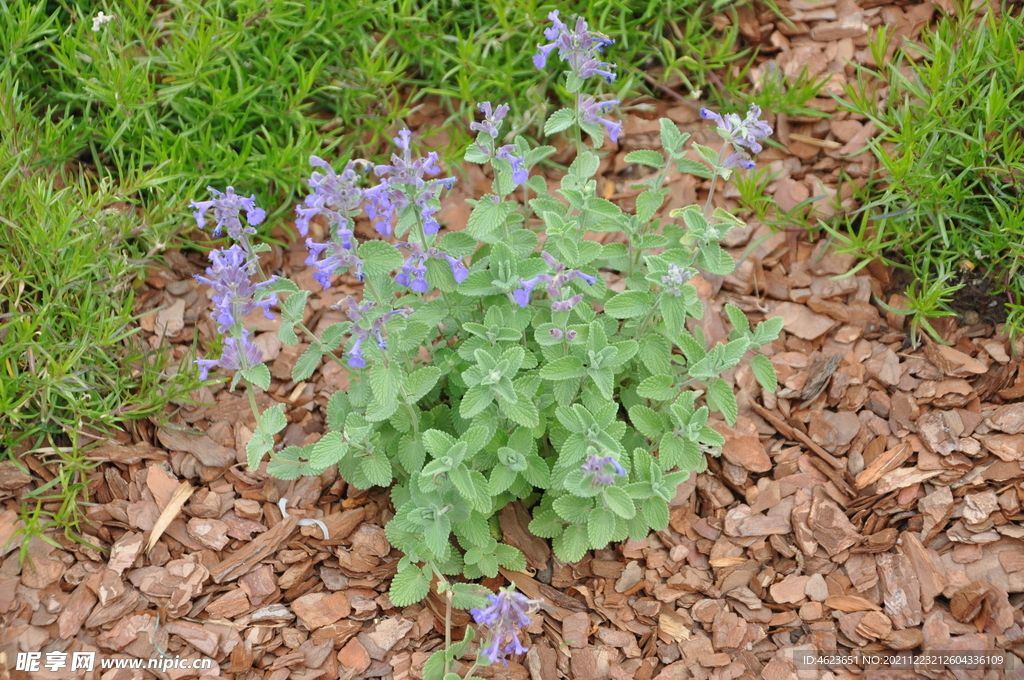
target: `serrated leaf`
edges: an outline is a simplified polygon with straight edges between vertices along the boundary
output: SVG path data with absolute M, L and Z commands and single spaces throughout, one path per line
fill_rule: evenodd
M 697 143 L 693 143 L 692 148 L 697 151 L 701 158 L 713 168 L 718 167 L 720 160 L 720 153 L 711 148 Z
M 653 300 L 650 294 L 639 291 L 626 291 L 616 295 L 606 302 L 604 306 L 605 313 L 614 318 L 621 319 L 634 318 L 648 313 L 653 305 Z
M 690 135 L 680 132 L 675 122 L 667 118 L 662 118 L 659 120 L 660 134 L 663 149 L 670 154 L 674 154 L 680 151 L 682 146 Z
M 346 454 L 348 450 L 348 444 L 344 440 L 340 432 L 332 431 L 324 435 L 313 447 L 309 462 L 310 466 L 315 470 L 323 471 L 332 465 L 338 463 Z
M 593 504 L 591 500 L 587 498 L 581 498 L 570 495 L 566 495 L 558 498 L 554 501 L 552 506 L 561 518 L 570 523 L 580 523 L 585 522 L 588 516 L 593 509 Z
M 292 377 L 293 381 L 298 382 L 306 380 L 310 377 L 319 365 L 322 357 L 319 347 L 315 344 L 311 344 L 299 358 L 292 370 Z
M 545 135 L 551 135 L 566 129 L 575 123 L 576 116 L 572 108 L 563 108 L 551 115 L 546 122 L 544 126 L 544 131 Z
M 666 401 L 672 399 L 675 395 L 679 393 L 679 389 L 675 387 L 673 377 L 666 375 L 653 375 L 643 380 L 637 388 L 638 395 L 644 398 L 660 401 Z
M 558 381 L 571 379 L 580 377 L 584 374 L 583 363 L 577 356 L 566 356 L 557 359 L 543 366 L 540 371 L 540 377 L 547 380 Z
M 397 410 L 399 406 L 398 400 L 384 401 L 374 398 L 367 407 L 365 415 L 366 419 L 372 422 L 380 422 L 391 418 Z
M 511 202 L 499 201 L 497 196 L 489 194 L 477 201 L 469 217 L 465 231 L 470 236 L 481 241 L 489 242 L 490 237 L 503 228 L 514 206 Z
M 777 316 L 766 319 L 756 325 L 751 341 L 760 346 L 766 345 L 777 339 L 784 325 L 784 320 L 782 316 Z
M 643 405 L 638 404 L 629 408 L 629 412 L 630 420 L 634 426 L 641 434 L 650 439 L 655 439 L 659 437 L 663 434 L 665 426 L 664 419 L 662 415 Z
M 626 154 L 624 158 L 626 163 L 639 164 L 659 169 L 665 166 L 665 158 L 661 153 L 651 150 L 635 150 Z
M 266 365 L 261 363 L 241 371 L 242 376 L 252 385 L 256 386 L 265 391 L 269 390 L 271 381 L 271 377 L 269 369 Z
M 643 502 L 642 507 L 642 513 L 644 518 L 650 527 L 656 531 L 664 530 L 668 525 L 670 517 L 668 506 L 666 502 L 657 497 L 652 497 Z
M 698 256 L 697 264 L 711 273 L 726 276 L 732 274 L 736 268 L 736 263 L 731 255 L 716 243 L 710 243 L 700 248 Z
M 516 391 L 518 398 L 514 403 L 504 399 L 500 400 L 500 408 L 503 413 L 518 424 L 529 428 L 533 428 L 539 426 L 539 412 L 532 398 L 520 391 Z
M 441 557 L 446 553 L 449 543 L 451 528 L 450 520 L 448 515 L 440 515 L 432 522 L 424 528 L 424 540 L 427 546 L 435 556 Z
M 496 546 L 495 555 L 499 564 L 506 569 L 513 571 L 521 571 L 527 568 L 527 563 L 524 554 L 518 549 L 510 545 L 500 543 Z
M 410 403 L 415 403 L 425 396 L 434 386 L 441 375 L 441 370 L 434 366 L 425 366 L 414 371 L 406 377 L 403 385 L 403 389 L 406 399 Z
M 528 527 L 531 533 L 541 538 L 554 538 L 562 533 L 564 526 L 563 522 L 554 510 L 547 510 L 540 513 L 531 520 Z
M 417 603 L 426 597 L 429 591 L 429 580 L 421 568 L 410 564 L 398 570 L 392 581 L 389 593 L 389 597 L 392 603 L 400 608 Z
M 461 417 L 465 419 L 471 419 L 488 407 L 493 402 L 493 395 L 490 389 L 481 385 L 477 385 L 470 388 L 462 398 L 460 403 L 459 410 Z
M 625 489 L 615 486 L 610 486 L 603 489 L 603 493 L 604 499 L 609 509 L 623 519 L 629 519 L 636 515 L 636 508 L 635 503 Z
M 636 201 L 636 217 L 643 223 L 649 223 L 656 213 L 661 207 L 670 190 L 666 188 L 660 190 L 648 189 L 637 196 Z
M 380 240 L 366 240 L 359 245 L 358 254 L 362 261 L 364 271 L 369 275 L 387 275 L 394 270 L 402 266 L 403 260 L 402 254 L 392 245 Z
M 452 583 L 451 588 L 453 596 L 452 606 L 457 609 L 467 610 L 473 608 L 481 608 L 488 606 L 488 596 L 492 594 L 490 590 L 480 584 L 466 583 Z M 427 680 L 425 672 L 423 680 Z
M 706 397 L 709 409 L 720 411 L 729 425 L 735 424 L 738 413 L 738 408 L 735 395 L 729 383 L 723 380 L 716 380 L 709 385 Z
M 385 487 L 390 485 L 393 477 L 391 464 L 383 453 L 361 457 L 360 466 L 369 481 L 375 486 Z
M 768 357 L 759 354 L 753 357 L 750 363 L 751 370 L 760 385 L 768 392 L 773 393 L 778 389 L 777 375 L 774 366 Z
M 735 330 L 745 333 L 749 331 L 750 327 L 749 321 L 743 311 L 738 307 L 728 302 L 724 307 L 731 324 Z
M 589 547 L 590 543 L 586 527 L 582 525 L 571 525 L 566 527 L 561 534 L 553 539 L 552 544 L 555 554 L 560 560 L 571 563 L 578 562 L 584 557 Z
M 605 508 L 596 508 L 590 514 L 587 520 L 587 530 L 590 546 L 595 549 L 602 549 L 606 547 L 611 540 L 615 532 L 616 522 L 615 514 L 611 511 Z

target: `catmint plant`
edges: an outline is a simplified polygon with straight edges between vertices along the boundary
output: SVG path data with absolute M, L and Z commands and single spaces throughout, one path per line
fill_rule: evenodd
M 489 632 L 477 662 L 524 651 L 516 628 L 525 624 L 526 603 L 520 594 L 491 594 L 470 580 L 528 566 L 523 553 L 502 541 L 496 513 L 513 502 L 525 505 L 533 534 L 551 539 L 555 556 L 570 563 L 627 536 L 639 540 L 669 524 L 668 503 L 688 475 L 706 469 L 706 454 L 718 455 L 725 439 L 710 425 L 712 413 L 732 425 L 739 412 L 733 389 L 720 376 L 749 356 L 753 374 L 767 391 L 777 387 L 773 364 L 755 351 L 777 338 L 783 321 L 775 317 L 752 327 L 739 307 L 725 305 L 732 329 L 726 341 L 710 346 L 698 323 L 705 309 L 691 281 L 702 270 L 718 275 L 731 274 L 736 264 L 719 242 L 743 221 L 709 200 L 657 218 L 669 190 L 662 185 L 669 173 L 688 173 L 715 182 L 748 165 L 771 131 L 753 106 L 745 119 L 705 112 L 724 139 L 720 149 L 692 143 L 670 120 L 660 120 L 660 150 L 631 151 L 624 160 L 649 168 L 632 214 L 597 195 L 598 148 L 618 136 L 621 124 L 606 117 L 617 102 L 582 90 L 588 81 L 598 85 L 613 80 L 615 67 L 598 56 L 613 43 L 577 18 L 571 30 L 555 10 L 533 63 L 543 69 L 557 56 L 566 63 L 565 80 L 576 106 L 555 111 L 543 126 L 549 135 L 570 129 L 578 150 L 554 197 L 535 167 L 555 149 L 502 135 L 508 106 L 484 102 L 464 159 L 490 169 L 492 190 L 474 201 L 464 230 L 443 234 L 437 218 L 440 196 L 455 180 L 443 177 L 437 154 L 417 155 L 411 131 L 399 131 L 391 161 L 362 176 L 351 162 L 340 172 L 313 156 L 312 192 L 297 209 L 297 227 L 305 236 L 315 219 L 326 225 L 329 244 L 308 244 L 317 280 L 324 289 L 345 269 L 363 278 L 363 299 L 346 298 L 337 307 L 347 318 L 313 334 L 301 322 L 309 293 L 284 278 L 254 285 L 235 271 L 218 283 L 217 264 L 204 280 L 214 286 L 217 322 L 234 338 L 218 365 L 239 370 L 248 383 L 267 390 L 270 374 L 257 374 L 239 318 L 247 309 L 268 309 L 279 295 L 281 341 L 296 344 L 301 333 L 310 344 L 293 369 L 294 381 L 308 380 L 325 359 L 348 370 L 349 389 L 331 394 L 324 408 L 327 432 L 316 443 L 281 448 L 274 439 L 287 423 L 281 404 L 259 414 L 256 431 L 246 447 L 249 464 L 283 479 L 320 474 L 332 466 L 354 487 L 390 486 L 395 515 L 385 528 L 390 543 L 403 553 L 389 595 L 398 607 L 416 603 L 433 588 L 453 607 L 470 609 Z M 449 624 L 446 648 L 430 658 L 424 680 L 451 680 L 450 664 L 464 653 L 472 634 L 452 645 Z M 245 256 L 248 235 L 237 214 L 255 205 L 233 197 L 216 216 Z M 351 224 L 363 209 L 380 237 L 358 241 Z M 622 277 L 626 290 L 612 293 L 605 281 L 611 271 Z M 214 259 L 252 268 L 252 258 L 214 254 Z M 584 238 L 588 232 L 621 234 L 604 244 Z

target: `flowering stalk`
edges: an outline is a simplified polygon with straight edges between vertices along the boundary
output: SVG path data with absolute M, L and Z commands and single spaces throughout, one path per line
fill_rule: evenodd
M 490 604 L 485 608 L 476 608 L 469 610 L 475 622 L 488 627 L 488 646 L 480 651 L 480 655 L 490 663 L 501 663 L 507 667 L 507 654 L 525 654 L 528 650 L 519 637 L 519 631 L 531 623 L 530 614 L 538 603 L 510 588 L 488 596 Z

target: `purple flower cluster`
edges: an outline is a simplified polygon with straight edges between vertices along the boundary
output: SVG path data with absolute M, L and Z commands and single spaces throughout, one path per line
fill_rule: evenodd
M 528 306 L 533 289 L 540 284 L 546 284 L 548 294 L 553 301 L 551 307 L 552 311 L 568 311 L 574 308 L 583 298 L 582 294 L 575 295 L 565 300 L 561 300 L 563 285 L 569 281 L 578 278 L 583 280 L 589 285 L 596 283 L 596 277 L 584 273 L 577 270 L 567 270 L 566 265 L 557 261 L 553 256 L 546 252 L 542 252 L 541 256 L 549 266 L 555 270 L 555 275 L 541 274 L 529 280 L 520 279 L 520 283 L 524 287 L 512 293 L 515 300 L 523 309 Z
M 580 468 L 585 474 L 585 478 L 590 479 L 591 487 L 612 485 L 615 481 L 615 476 L 625 476 L 627 471 L 611 456 L 600 457 L 595 454 L 591 454 L 587 458 L 586 462 Z M 609 474 L 606 469 L 610 465 L 614 474 Z
M 562 330 L 557 328 L 552 328 L 549 332 L 551 336 L 557 339 L 561 339 L 574 340 L 577 336 L 577 331 L 571 329 L 567 331 Z
M 580 102 L 579 109 L 581 123 L 593 125 L 600 124 L 605 127 L 612 142 L 617 143 L 618 137 L 622 127 L 622 121 L 615 122 L 599 117 L 608 112 L 619 103 L 619 100 L 611 100 L 603 102 L 598 102 L 592 97 L 587 97 Z
M 395 247 L 410 251 L 410 254 L 401 268 L 400 272 L 395 277 L 395 282 L 400 285 L 408 287 L 417 292 L 424 293 L 430 289 L 426 277 L 427 270 L 426 263 L 428 259 L 445 259 L 450 266 L 454 278 L 457 283 L 461 283 L 469 276 L 469 270 L 462 261 L 435 247 L 424 248 L 419 243 L 407 242 L 399 242 Z
M 404 128 L 393 141 L 403 152 L 402 157 L 392 154 L 391 165 L 377 165 L 374 169 L 375 174 L 382 179 L 380 184 L 365 191 L 364 195 L 367 200 L 366 210 L 376 229 L 382 236 L 390 236 L 395 213 L 413 204 L 419 208 L 425 234 L 437 234 L 440 226 L 433 216 L 438 210 L 436 203 L 442 188 L 451 188 L 455 178 L 449 178 L 426 181 L 423 176 L 437 174 L 442 171 L 437 164 L 438 156 L 436 152 L 431 152 L 425 157 L 413 160 L 411 152 L 411 131 Z
M 530 615 L 536 603 L 522 594 L 509 589 L 488 596 L 490 605 L 485 608 L 474 608 L 469 611 L 477 624 L 486 625 L 489 629 L 488 646 L 482 649 L 480 654 L 488 659 L 490 663 L 501 663 L 507 666 L 506 655 L 527 653 L 527 649 L 519 638 L 519 630 L 530 625 L 531 621 Z
M 326 173 L 313 171 L 307 184 L 314 190 L 304 200 L 304 204 L 296 207 L 297 218 L 295 223 L 302 236 L 308 235 L 310 220 L 319 214 L 327 217 L 331 237 L 327 243 L 315 243 L 311 237 L 305 241 L 309 255 L 304 263 L 317 269 L 312 277 L 325 289 L 330 288 L 332 275 L 340 268 L 354 267 L 359 281 L 363 280 L 362 261 L 356 255 L 352 213 L 360 208 L 363 201 L 363 190 L 357 186 L 358 177 L 354 169 L 355 161 L 349 161 L 340 175 L 324 160 L 316 156 L 310 156 L 310 165 L 324 169 Z M 329 255 L 320 259 L 325 250 Z
M 661 280 L 666 293 L 677 297 L 682 295 L 682 285 L 693 276 L 693 272 L 674 264 L 670 264 L 667 275 L 663 276 Z
M 200 380 L 206 380 L 210 369 L 218 367 L 227 370 L 239 370 L 245 367 L 252 367 L 262 362 L 263 356 L 262 350 L 249 340 L 249 331 L 243 329 L 240 340 L 230 336 L 225 338 L 222 351 L 222 355 L 219 360 L 199 359 L 193 362 L 198 365 L 200 370 L 199 374 Z
M 772 128 L 764 121 L 759 120 L 761 113 L 761 108 L 751 103 L 746 118 L 742 119 L 738 114 L 729 114 L 722 116 L 705 108 L 700 109 L 701 116 L 705 119 L 715 121 L 718 126 L 717 130 L 727 144 L 747 149 L 752 153 L 759 153 L 763 148 L 759 141 L 770 137 L 773 132 Z M 723 161 L 723 166 L 727 168 L 741 167 L 745 169 L 752 169 L 756 164 L 746 152 L 736 149 Z
M 272 294 L 257 303 L 253 298 L 258 290 L 272 284 L 276 277 L 260 283 L 252 283 L 251 278 L 257 271 L 257 261 L 250 258 L 244 249 L 236 244 L 227 249 L 212 251 L 209 256 L 213 265 L 206 270 L 207 277 L 196 275 L 195 280 L 212 286 L 215 294 L 211 297 L 216 306 L 215 315 L 220 333 L 229 332 L 241 319 L 257 308 L 262 308 L 267 319 L 274 319 L 269 307 L 278 303 L 276 294 Z
M 373 301 L 365 301 L 360 305 L 353 297 L 349 296 L 346 299 L 346 313 L 349 319 L 354 324 L 351 330 L 354 342 L 351 350 L 344 355 L 348 357 L 347 365 L 354 368 L 366 368 L 366 362 L 362 354 L 362 345 L 372 336 L 376 339 L 378 348 L 383 351 L 387 349 L 387 344 L 383 334 L 384 324 L 396 315 L 409 315 L 413 310 L 405 308 L 389 311 L 373 320 L 368 329 L 361 325 L 366 315 L 374 306 Z
M 614 41 L 601 34 L 589 30 L 586 21 L 581 17 L 577 18 L 575 29 L 570 29 L 559 18 L 559 10 L 553 10 L 547 17 L 554 24 L 543 31 L 545 36 L 551 43 L 544 45 L 537 44 L 539 52 L 532 58 L 537 69 L 544 69 L 551 52 L 557 48 L 559 57 L 568 63 L 573 74 L 584 80 L 595 75 L 603 77 L 610 83 L 616 77 L 610 70 L 616 67 L 609 63 L 599 61 L 594 54 L 601 54 L 604 47 L 614 44 Z
M 208 190 L 214 198 L 207 201 L 192 201 L 189 206 L 196 211 L 192 214 L 196 220 L 198 228 L 203 230 L 206 220 L 206 213 L 212 208 L 216 225 L 213 232 L 216 237 L 225 229 L 230 237 L 235 240 L 242 240 L 243 235 L 253 235 L 257 232 L 252 228 L 262 222 L 265 217 L 265 211 L 255 205 L 255 194 L 247 198 L 235 194 L 233 187 L 229 186 L 224 193 L 208 186 Z M 246 214 L 246 221 L 250 227 L 244 227 L 238 215 L 244 210 Z
M 490 135 L 490 140 L 478 138 L 476 145 L 487 158 L 497 158 L 509 162 L 511 166 L 513 183 L 517 186 L 527 181 L 529 176 L 527 170 L 523 166 L 523 160 L 512 153 L 515 149 L 514 145 L 510 144 L 498 147 L 496 142 L 502 122 L 509 110 L 509 106 L 505 103 L 492 112 L 492 105 L 489 101 L 478 104 L 479 110 L 484 113 L 484 121 L 480 123 L 472 122 L 469 129 Z

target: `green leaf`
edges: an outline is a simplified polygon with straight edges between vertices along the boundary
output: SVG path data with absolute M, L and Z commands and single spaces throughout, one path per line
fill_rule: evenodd
M 552 506 L 561 518 L 570 523 L 582 523 L 586 521 L 588 516 L 593 510 L 593 503 L 591 499 L 587 498 L 581 498 L 570 495 L 565 495 L 556 499 Z
M 648 313 L 653 305 L 653 299 L 650 294 L 639 291 L 626 291 L 616 295 L 606 302 L 604 306 L 605 313 L 614 318 L 621 319 L 634 318 Z
M 397 410 L 399 406 L 397 399 L 387 401 L 376 398 L 374 398 L 367 407 L 365 415 L 366 419 L 372 422 L 380 422 L 391 418 Z
M 452 606 L 457 609 L 467 610 L 471 608 L 475 608 L 486 607 L 488 603 L 488 596 L 492 592 L 480 584 L 466 583 L 452 583 L 451 588 L 453 596 Z M 424 680 L 427 680 L 426 675 L 424 672 Z
M 638 404 L 629 408 L 629 412 L 630 420 L 638 431 L 646 437 L 650 439 L 655 439 L 661 436 L 664 431 L 665 427 L 664 419 L 662 415 L 643 405 Z
M 528 528 L 532 534 L 541 538 L 554 538 L 562 533 L 564 526 L 563 522 L 554 510 L 546 510 L 535 516 L 530 523 Z
M 780 316 L 775 316 L 767 319 L 757 324 L 752 337 L 752 341 L 759 346 L 762 346 L 770 343 L 777 339 L 784 325 L 784 319 Z
M 417 402 L 427 394 L 434 386 L 441 375 L 441 370 L 434 366 L 426 366 L 416 370 L 405 378 L 403 389 L 407 402 L 412 404 Z
M 637 150 L 627 153 L 624 159 L 626 163 L 635 164 L 640 164 L 659 169 L 665 166 L 665 158 L 661 153 L 651 150 Z
M 392 603 L 400 608 L 417 603 L 426 597 L 429 591 L 429 579 L 420 567 L 410 564 L 400 568 L 392 580 L 389 596 Z
M 611 540 L 615 532 L 616 520 L 613 512 L 605 508 L 596 508 L 590 514 L 587 520 L 587 531 L 590 544 L 593 549 L 602 549 L 606 547 Z
M 358 255 L 362 259 L 364 271 L 369 275 L 387 275 L 395 269 L 399 268 L 403 263 L 402 254 L 392 245 L 380 240 L 368 240 L 362 242 L 358 249 Z
M 716 168 L 719 166 L 720 158 L 720 153 L 711 148 L 697 143 L 693 143 L 692 148 L 697 151 L 704 161 L 708 163 L 712 168 Z
M 369 379 L 370 384 L 375 398 L 382 403 L 388 403 L 397 402 L 400 387 L 402 380 L 401 370 L 393 367 L 387 367 L 383 364 L 376 364 L 371 369 Z
M 571 379 L 580 377 L 584 374 L 583 363 L 577 356 L 566 356 L 557 359 L 543 366 L 540 372 L 540 377 L 547 380 L 558 381 Z
M 635 503 L 625 489 L 615 486 L 608 486 L 603 489 L 603 493 L 604 499 L 609 509 L 623 519 L 629 519 L 636 515 L 636 508 Z
M 664 530 L 668 525 L 670 517 L 667 503 L 658 497 L 652 497 L 643 502 L 642 507 L 642 513 L 647 523 L 656 531 Z
M 280 306 L 283 318 L 289 322 L 298 322 L 302 321 L 305 309 L 310 292 L 305 290 L 300 291 L 290 294 L 287 299 L 282 302 Z
M 675 387 L 673 377 L 666 375 L 653 375 L 643 380 L 639 385 L 637 389 L 638 395 L 644 398 L 660 401 L 666 401 L 672 399 L 675 395 L 679 393 L 679 389 Z
M 448 515 L 440 515 L 432 522 L 424 528 L 424 539 L 428 548 L 433 552 L 435 556 L 442 557 L 448 549 L 451 530 L 450 520 Z
M 680 151 L 683 145 L 688 139 L 690 135 L 680 132 L 675 122 L 667 118 L 662 118 L 659 120 L 660 130 L 660 135 L 663 149 L 670 154 L 674 154 Z
M 569 170 L 569 174 L 579 180 L 581 184 L 592 177 L 597 171 L 600 165 L 600 160 L 597 155 L 589 151 L 585 151 L 579 154 L 570 166 Z
M 552 544 L 555 554 L 561 561 L 573 563 L 580 561 L 588 550 L 590 543 L 585 526 L 575 524 L 566 527 L 562 533 L 553 539 Z
M 466 233 L 470 236 L 481 241 L 490 242 L 489 239 L 505 226 L 508 218 L 514 208 L 513 203 L 501 200 L 496 196 L 489 193 L 476 202 L 466 226 Z
M 453 484 L 463 498 L 472 499 L 476 497 L 476 491 L 468 469 L 463 464 L 452 469 L 448 473 L 448 478 Z
M 566 129 L 572 125 L 576 119 L 575 112 L 569 108 L 563 108 L 551 115 L 546 122 L 544 128 L 545 135 L 551 135 Z
M 299 382 L 308 379 L 313 373 L 319 365 L 322 358 L 319 346 L 315 344 L 311 344 L 296 362 L 292 372 L 292 381 Z
M 536 428 L 539 424 L 539 412 L 536 405 L 531 397 L 520 391 L 516 391 L 518 398 L 514 403 L 504 399 L 499 402 L 501 411 L 508 417 L 520 425 L 530 428 Z
M 461 417 L 465 419 L 471 419 L 488 407 L 493 402 L 493 393 L 485 386 L 477 385 L 470 388 L 462 398 L 459 408 Z
M 709 409 L 720 411 L 730 426 L 735 424 L 738 413 L 738 408 L 734 392 L 727 382 L 719 379 L 711 383 L 708 389 L 706 396 Z
M 495 549 L 495 555 L 500 565 L 506 569 L 513 571 L 520 571 L 526 569 L 527 563 L 524 554 L 518 549 L 512 546 L 500 542 Z
M 309 461 L 310 467 L 316 470 L 322 471 L 339 462 L 346 454 L 348 450 L 348 445 L 344 440 L 340 432 L 332 431 L 324 435 L 313 447 L 313 451 Z
M 760 385 L 767 391 L 773 393 L 778 389 L 778 384 L 776 372 L 772 363 L 766 356 L 759 354 L 751 359 L 750 366 L 755 377 Z
M 271 380 L 271 375 L 268 367 L 264 364 L 260 363 L 245 370 L 241 371 L 242 377 L 252 385 L 256 386 L 265 391 L 269 391 Z
M 488 488 L 492 496 L 496 496 L 509 489 L 518 477 L 518 473 L 514 472 L 504 465 L 497 465 L 491 470 L 488 482 Z
M 749 321 L 743 311 L 738 307 L 728 302 L 724 307 L 730 323 L 736 331 L 743 333 L 747 333 L 750 328 Z
M 675 160 L 678 171 L 683 174 L 689 174 L 706 179 L 710 179 L 713 175 L 703 163 L 689 159 L 679 158 Z
M 649 223 L 656 213 L 661 207 L 670 190 L 666 188 L 660 190 L 648 189 L 637 196 L 636 201 L 636 214 L 638 218 L 642 223 Z
M 710 243 L 700 248 L 698 256 L 697 264 L 711 273 L 726 276 L 732 274 L 736 268 L 736 264 L 733 258 L 728 252 L 724 250 L 716 243 Z
M 384 452 L 371 455 L 360 458 L 360 467 L 372 485 L 384 487 L 389 486 L 393 478 L 392 469 L 391 465 Z

